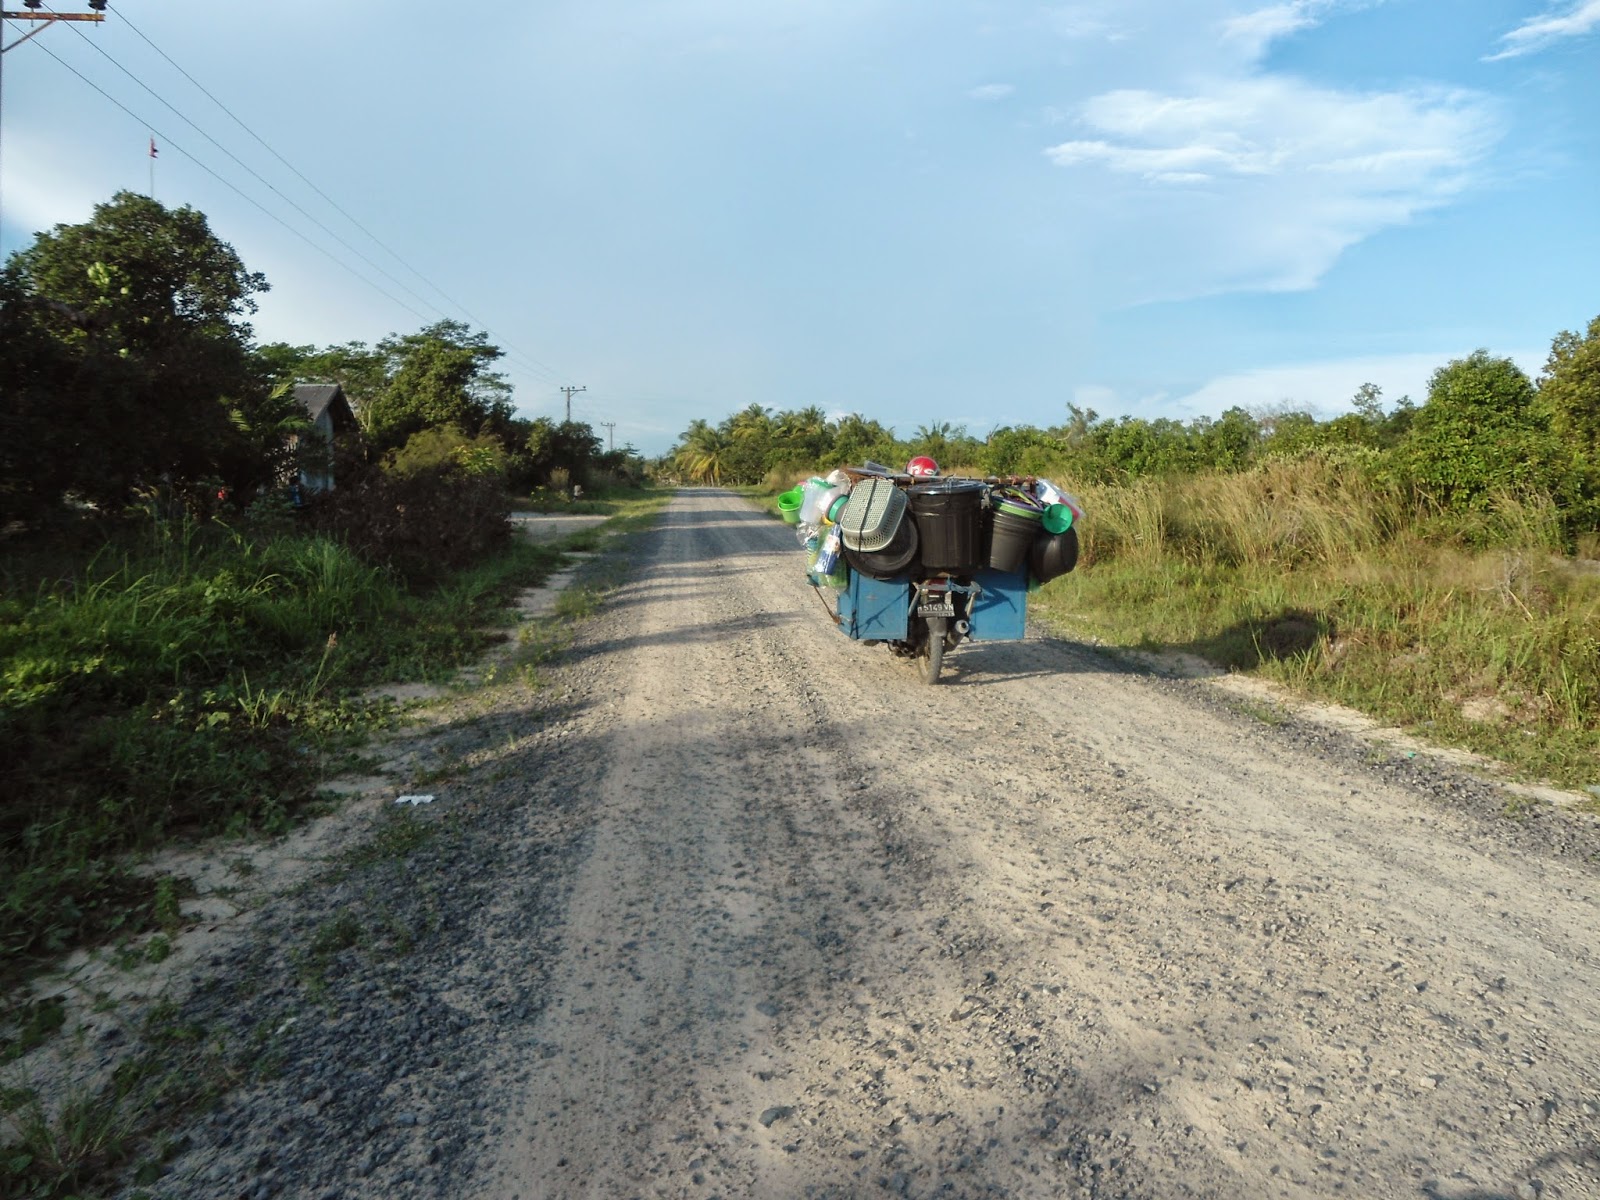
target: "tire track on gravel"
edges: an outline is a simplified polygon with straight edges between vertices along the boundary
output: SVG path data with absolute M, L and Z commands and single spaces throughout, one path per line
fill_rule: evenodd
M 612 705 L 592 735 L 596 823 L 576 879 L 551 995 L 525 1048 L 493 1188 L 471 1195 L 1437 1196 L 1595 1196 L 1598 987 L 1591 942 L 1597 911 L 1592 827 L 1509 828 L 1466 781 L 1406 774 L 1364 761 L 1352 743 L 1244 718 L 1199 685 L 1145 677 L 1064 642 L 964 647 L 947 659 L 948 683 L 924 689 L 909 665 L 837 635 L 804 585 L 791 535 L 730 495 L 704 489 L 675 498 L 647 557 L 582 647 Z

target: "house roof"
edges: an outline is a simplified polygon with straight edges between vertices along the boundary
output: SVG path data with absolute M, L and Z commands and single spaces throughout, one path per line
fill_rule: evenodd
M 316 422 L 326 411 L 335 432 L 345 432 L 357 429 L 359 425 L 352 407 L 339 384 L 297 384 L 294 388 L 295 399 L 303 406 L 311 421 Z
M 338 384 L 297 384 L 294 388 L 294 397 L 303 405 L 312 421 L 318 419 L 333 401 L 337 397 L 341 395 L 342 389 Z

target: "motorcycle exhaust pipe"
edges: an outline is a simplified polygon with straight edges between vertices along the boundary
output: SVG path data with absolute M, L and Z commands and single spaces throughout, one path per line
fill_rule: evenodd
M 955 622 L 954 626 L 955 630 L 959 635 L 964 636 L 968 634 L 970 627 L 968 621 L 964 619 L 960 619 Z

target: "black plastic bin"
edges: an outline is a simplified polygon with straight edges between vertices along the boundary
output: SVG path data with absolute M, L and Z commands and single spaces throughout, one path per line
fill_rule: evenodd
M 987 556 L 984 534 L 987 488 L 977 480 L 950 479 L 911 487 L 908 491 L 909 508 L 920 536 L 922 565 L 925 570 L 969 576 L 984 566 Z
M 992 519 L 990 543 L 987 562 L 990 568 L 1007 572 L 1016 572 L 1024 570 L 1034 541 L 1041 528 L 1041 512 L 1015 502 L 1002 502 L 996 506 Z

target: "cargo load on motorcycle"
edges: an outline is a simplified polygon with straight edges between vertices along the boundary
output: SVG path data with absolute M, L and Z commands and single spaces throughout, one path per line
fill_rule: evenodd
M 938 682 L 945 652 L 966 640 L 1013 641 L 1024 637 L 1028 588 L 1070 572 L 1076 566 L 1081 504 L 1046 480 L 1028 476 L 973 478 L 942 476 L 932 458 L 916 457 L 900 473 L 872 462 L 811 479 L 778 497 L 779 509 L 805 549 L 809 582 L 834 594 L 830 614 L 845 636 L 871 644 L 885 643 L 897 655 L 915 659 L 924 682 Z

